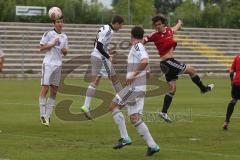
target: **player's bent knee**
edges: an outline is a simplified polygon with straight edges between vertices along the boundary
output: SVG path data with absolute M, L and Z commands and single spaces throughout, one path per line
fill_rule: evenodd
M 234 98 L 229 102 L 233 104 L 237 103 L 237 99 Z
M 134 114 L 130 115 L 130 120 L 132 124 L 136 124 L 140 119 L 140 115 L 138 114 Z
M 118 109 L 118 105 L 116 103 L 112 102 L 111 103 L 109 107 L 109 111 L 112 112 L 116 109 Z

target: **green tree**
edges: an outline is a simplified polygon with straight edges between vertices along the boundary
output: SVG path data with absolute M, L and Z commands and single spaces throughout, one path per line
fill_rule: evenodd
M 193 27 L 199 27 L 199 26 L 201 23 L 201 12 L 199 8 L 198 4 L 193 3 L 192 0 L 187 0 L 178 7 L 176 9 L 174 17 L 174 20 L 180 19 L 183 20 L 184 24 L 184 26 Z
M 144 0 L 131 0 L 131 15 L 132 23 L 136 25 L 142 25 L 145 27 L 151 27 L 151 19 L 152 17 L 155 13 L 154 3 L 153 0 L 146 1 Z M 128 19 L 128 0 L 120 0 L 114 7 L 114 12 L 123 16 L 125 20 L 126 23 Z

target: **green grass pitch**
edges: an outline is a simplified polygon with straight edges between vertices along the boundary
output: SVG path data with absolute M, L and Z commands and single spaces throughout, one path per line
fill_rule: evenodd
M 148 159 L 175 160 L 240 160 L 240 137 L 239 103 L 236 105 L 230 126 L 229 131 L 223 131 L 222 126 L 225 116 L 226 108 L 227 104 L 230 99 L 230 86 L 228 78 L 203 78 L 204 83 L 214 82 L 216 87 L 212 92 L 202 96 L 199 91 L 189 78 L 181 78 L 177 83 L 177 92 L 173 101 L 170 111 L 173 115 L 184 115 L 182 118 L 178 119 L 171 124 L 164 123 L 159 119 L 146 119 L 148 127 L 157 143 L 160 144 L 161 151 L 150 158 L 143 157 L 146 150 L 146 144 L 138 135 L 134 127 L 127 120 L 127 125 L 128 131 L 134 143 L 120 150 L 113 150 L 111 145 L 119 139 L 119 133 L 113 119 L 109 113 L 93 121 L 83 122 L 68 122 L 60 120 L 54 113 L 50 129 L 41 125 L 39 119 L 38 96 L 40 89 L 39 80 L 9 80 L 4 79 L 0 80 L 0 160 L 6 159 L 13 160 L 64 160 L 68 159 L 73 160 L 131 160 L 135 159 L 140 160 Z M 163 99 L 163 95 L 145 99 L 145 112 L 155 112 L 159 110 L 162 105 Z M 67 98 L 74 100 L 71 110 L 73 112 L 79 112 L 79 108 L 83 103 L 84 97 L 58 94 L 57 98 L 57 102 Z M 101 82 L 101 89 L 112 91 L 111 84 L 105 80 Z M 75 79 L 66 82 L 76 85 L 88 86 L 84 81 Z M 94 106 L 100 103 L 98 99 L 94 99 L 92 105 Z

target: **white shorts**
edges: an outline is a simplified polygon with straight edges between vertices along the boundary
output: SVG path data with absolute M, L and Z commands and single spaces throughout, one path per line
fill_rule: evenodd
M 47 64 L 43 64 L 42 66 L 42 70 L 41 85 L 49 85 L 47 86 L 51 85 L 58 86 L 60 85 L 61 73 L 61 66 L 51 65 Z
M 130 86 L 127 86 L 124 88 L 118 93 L 116 95 L 112 101 L 117 104 L 121 106 L 123 106 L 127 107 L 128 111 L 128 115 L 130 116 L 130 115 L 138 113 L 138 114 L 142 114 L 144 105 L 144 101 L 145 93 L 146 92 L 138 90 Z
M 136 98 L 136 104 L 132 106 L 128 105 L 126 105 L 128 112 L 128 116 L 132 115 L 137 113 L 142 115 L 143 114 L 144 102 L 144 98 Z
M 108 59 L 102 56 L 102 58 L 97 57 L 93 55 L 91 55 L 91 59 L 92 71 L 92 75 L 94 76 L 98 76 L 107 77 L 112 76 L 116 74 L 112 64 Z

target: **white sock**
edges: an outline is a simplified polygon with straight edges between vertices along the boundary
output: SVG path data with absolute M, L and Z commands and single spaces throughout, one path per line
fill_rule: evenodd
M 88 86 L 88 88 L 86 94 L 85 103 L 84 101 L 84 106 L 86 106 L 89 110 L 90 108 L 90 106 L 91 100 L 95 93 L 96 88 L 97 87 L 91 84 Z
M 39 103 L 40 113 L 40 117 L 45 117 L 46 115 L 46 97 L 44 97 L 40 96 L 39 99 Z
M 116 93 L 120 92 L 123 88 L 121 83 L 119 82 L 121 81 L 117 81 L 113 83 L 112 82 L 113 88 L 114 88 Z
M 151 135 L 148 128 L 145 123 L 141 120 L 139 121 L 135 124 L 134 124 L 136 128 L 138 133 L 139 133 L 139 135 L 143 137 L 143 138 L 147 143 L 148 146 L 152 148 L 156 147 L 156 144 Z
M 51 97 L 50 96 L 47 100 L 47 104 L 46 113 L 46 118 L 50 118 L 52 113 L 55 102 L 55 99 Z
M 118 126 L 118 130 L 119 128 L 121 138 L 125 139 L 126 140 L 129 138 L 126 127 L 125 123 L 125 119 L 123 114 L 122 113 L 119 109 L 116 109 L 112 112 L 113 118 L 115 122 Z

